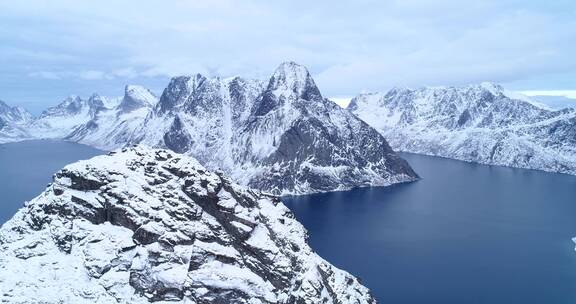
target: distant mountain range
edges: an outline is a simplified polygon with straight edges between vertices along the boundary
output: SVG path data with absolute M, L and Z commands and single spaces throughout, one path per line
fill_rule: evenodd
M 395 88 L 386 93 L 361 94 L 352 100 L 347 110 L 324 98 L 306 68 L 293 62 L 287 62 L 280 65 L 267 81 L 240 78 L 209 78 L 199 74 L 173 78 L 159 98 L 145 88 L 138 86 L 126 86 L 123 98 L 107 98 L 94 94 L 88 99 L 72 96 L 34 118 L 22 108 L 8 106 L 0 101 L 0 143 L 31 139 L 63 139 L 109 150 L 138 143 L 164 148 L 193 156 L 210 169 L 221 169 L 239 183 L 277 194 L 299 194 L 350 189 L 356 187 L 391 184 L 415 180 L 418 176 L 393 150 L 433 155 L 480 163 L 576 174 L 576 110 L 569 108 L 554 110 L 528 97 L 506 90 L 499 85 L 488 83 L 459 87 L 409 89 Z
M 11 122 L 9 127 L 2 128 L 2 141 L 48 138 L 66 139 L 108 150 L 137 143 L 166 148 L 195 157 L 208 168 L 222 170 L 239 183 L 276 194 L 299 194 L 349 189 L 364 186 L 383 186 L 415 180 L 417 176 L 410 166 L 392 150 L 382 135 L 357 117 L 322 96 L 306 68 L 293 62 L 287 62 L 280 65 L 267 82 L 240 78 L 208 78 L 200 74 L 173 78 L 159 99 L 146 89 L 138 86 L 126 86 L 124 98 L 111 100 L 95 95 L 86 100 L 78 97 L 70 97 L 57 106 L 44 111 L 38 118 L 25 121 Z M 22 132 L 11 134 L 17 127 Z
M 29 136 L 27 132 L 28 125 L 33 121 L 32 115 L 24 109 L 20 107 L 11 107 L 7 105 L 7 104 L 0 100 L 0 144 L 2 143 L 22 140 L 27 138 Z
M 508 92 L 499 85 L 484 82 L 483 84 L 458 87 L 411 89 L 403 88 L 395 88 L 386 93 L 361 94 L 353 99 L 348 107 L 350 111 L 377 129 L 389 142 L 395 150 L 438 156 L 479 163 L 532 169 L 571 174 L 576 174 L 576 110 L 569 108 L 558 110 L 552 110 L 526 97 Z

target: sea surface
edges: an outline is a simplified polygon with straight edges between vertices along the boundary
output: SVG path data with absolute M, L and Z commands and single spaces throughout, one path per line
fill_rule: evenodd
M 576 304 L 576 254 L 571 238 L 576 235 L 576 176 L 480 165 L 439 158 L 410 154 L 402 154 L 422 177 L 421 181 L 384 188 L 357 189 L 350 191 L 294 197 L 287 197 L 283 199 L 309 231 L 311 245 L 325 259 L 361 278 L 381 303 L 437 303 L 444 304 L 503 303 Z M 19 143 L 0 145 L 0 224 L 6 221 L 22 206 L 23 202 L 37 196 L 51 180 L 51 175 L 68 163 L 104 153 L 89 147 L 72 143 L 51 141 L 31 141 Z
M 408 304 L 463 304 L 484 303 L 497 304 L 530 303 L 539 304 L 576 304 L 576 254 L 571 238 L 576 236 L 576 176 L 547 173 L 536 171 L 480 165 L 434 157 L 410 154 L 402 154 L 422 178 L 417 182 L 384 188 L 359 189 L 350 191 L 285 198 L 284 201 L 308 230 L 312 247 L 327 260 L 361 278 L 381 303 Z
M 68 142 L 43 140 L 36 140 L 17 143 L 0 144 L 0 225 L 13 216 L 18 209 L 22 207 L 24 202 L 33 198 L 40 194 L 52 180 L 52 175 L 67 164 L 83 159 L 87 159 L 105 152 L 87 146 Z

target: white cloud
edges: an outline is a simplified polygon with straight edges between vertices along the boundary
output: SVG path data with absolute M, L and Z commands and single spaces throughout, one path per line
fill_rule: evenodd
M 121 68 L 123 69 L 118 69 L 114 71 L 111 73 L 114 77 L 125 78 L 132 79 L 130 78 L 135 78 L 139 76 L 139 73 L 133 68 Z
M 92 70 L 87 70 L 85 71 L 81 71 L 78 76 L 83 79 L 88 80 L 95 80 L 110 79 L 111 76 L 107 74 L 102 71 Z
M 37 71 L 29 72 L 28 76 L 35 78 L 46 79 L 51 80 L 74 79 L 91 80 L 89 81 L 102 80 L 125 79 L 130 79 L 135 78 L 142 75 L 133 68 L 122 68 L 110 72 L 95 70 L 69 71 Z
M 57 73 L 52 72 L 48 71 L 38 71 L 34 72 L 31 72 L 28 74 L 30 77 L 44 79 L 52 80 L 56 80 L 61 79 L 61 76 Z

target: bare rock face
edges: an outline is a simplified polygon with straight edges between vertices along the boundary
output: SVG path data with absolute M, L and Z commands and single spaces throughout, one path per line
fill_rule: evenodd
M 236 185 L 220 173 L 209 172 L 194 159 L 166 150 L 155 150 L 142 147 L 132 147 L 67 166 L 55 175 L 53 183 L 39 196 L 29 202 L 10 220 L 0 228 L 0 301 L 11 303 L 121 303 L 177 302 L 184 303 L 375 303 L 369 291 L 353 276 L 332 266 L 311 250 L 307 243 L 307 232 L 277 197 L 267 195 Z
M 506 90 L 501 86 L 489 83 L 459 87 L 409 89 L 395 88 L 384 94 L 377 93 L 360 95 L 353 99 L 348 109 L 380 132 L 389 142 L 395 150 L 439 156 L 480 163 L 532 169 L 571 174 L 576 174 L 576 113 L 574 109 L 551 110 L 526 97 Z

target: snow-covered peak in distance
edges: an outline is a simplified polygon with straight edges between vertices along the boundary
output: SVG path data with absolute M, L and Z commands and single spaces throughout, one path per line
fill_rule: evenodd
M 435 155 L 480 163 L 527 168 L 563 173 L 576 174 L 576 111 L 569 109 L 552 111 L 524 97 L 509 91 L 498 85 L 483 84 L 454 87 L 407 89 L 393 89 L 386 93 L 361 94 L 353 99 L 348 109 L 378 130 L 388 139 L 393 148 L 402 151 Z
M 183 76 L 173 77 L 161 96 L 156 106 L 155 113 L 161 114 L 178 109 L 183 101 L 184 101 L 198 89 L 198 88 L 207 78 L 200 74 L 196 74 L 192 76 Z
M 144 107 L 152 107 L 156 105 L 158 98 L 148 89 L 138 85 L 125 85 L 125 91 L 124 96 L 119 106 L 118 105 L 119 112 L 126 113 Z
M 128 138 L 133 136 L 132 132 L 140 125 L 157 101 L 153 93 L 143 87 L 135 85 L 127 85 L 123 98 L 108 98 L 95 93 L 86 99 L 73 95 L 67 98 L 56 106 L 48 108 L 38 118 L 31 121 L 27 128 L 32 138 L 43 139 L 65 139 L 89 144 L 99 148 L 109 149 L 125 145 Z
M 315 100 L 322 99 L 322 96 L 307 68 L 294 62 L 284 62 L 277 68 L 271 77 L 268 86 L 268 90 L 272 91 L 278 96 L 288 97 L 294 93 L 296 97 L 310 100 Z
M 275 70 L 269 81 L 266 89 L 263 93 L 254 112 L 255 116 L 261 116 L 265 115 L 273 109 L 286 108 L 285 110 L 296 105 L 293 104 L 303 101 L 307 103 L 312 102 L 319 102 L 323 100 L 322 96 L 307 68 L 294 62 L 284 62 Z M 316 106 L 318 105 L 308 104 L 310 106 Z
M 0 118 L 5 124 L 9 123 L 13 123 L 24 124 L 28 122 L 32 119 L 32 115 L 28 111 L 23 108 L 19 106 L 15 106 L 11 107 L 1 100 L 0 101 Z
M 141 86 L 133 85 L 127 85 L 125 88 L 125 94 L 118 105 L 107 108 L 103 108 L 93 115 L 91 115 L 89 120 L 77 125 L 65 138 L 65 139 L 93 146 L 101 149 L 108 150 L 124 146 L 130 143 L 134 135 L 135 130 L 140 129 L 145 118 L 152 113 L 153 108 L 156 104 L 158 99 L 151 91 Z
M 70 95 L 57 105 L 48 108 L 41 113 L 40 118 L 58 115 L 61 116 L 67 114 L 79 112 L 82 107 L 83 99 L 78 96 L 74 95 Z
M 479 86 L 489 91 L 494 95 L 499 95 L 504 93 L 504 88 L 499 84 L 492 82 L 482 82 Z
M 17 106 L 12 107 L 0 100 L 0 144 L 10 142 L 28 139 L 30 136 L 26 128 L 33 118 L 31 114 L 21 107 Z
M 40 117 L 31 122 L 28 128 L 30 133 L 34 138 L 47 139 L 63 138 L 75 130 L 75 128 L 91 120 L 101 111 L 105 109 L 103 98 L 97 94 L 93 94 L 90 98 L 86 99 L 74 95 L 64 99 L 61 103 L 42 112 Z
M 34 303 L 234 303 L 242 304 L 271 303 L 279 304 L 314 303 L 338 304 L 345 303 L 371 304 L 376 302 L 366 287 L 350 274 L 333 266 L 315 253 L 307 243 L 307 232 L 280 199 L 237 185 L 221 174 L 208 171 L 194 159 L 165 150 L 132 147 L 69 165 L 54 175 L 53 181 L 42 194 L 28 202 L 15 216 L 0 228 L 0 302 L 17 304 Z

